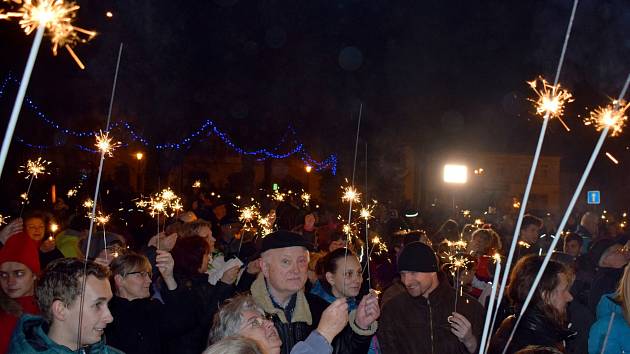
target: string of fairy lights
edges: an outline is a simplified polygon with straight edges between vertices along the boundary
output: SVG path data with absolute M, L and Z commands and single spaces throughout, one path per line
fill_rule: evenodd
M 209 137 L 213 135 L 217 137 L 234 151 L 242 155 L 253 156 L 258 161 L 269 159 L 284 159 L 296 155 L 307 165 L 312 167 L 317 171 L 329 170 L 335 176 L 337 167 L 337 157 L 333 154 L 321 161 L 314 159 L 306 150 L 304 145 L 298 141 L 296 132 L 292 125 L 288 127 L 284 135 L 274 147 L 270 149 L 265 148 L 254 150 L 248 150 L 239 146 L 224 132 L 219 129 L 214 121 L 207 119 L 194 131 L 178 142 L 152 143 L 145 137 L 138 133 L 129 122 L 120 120 L 111 124 L 110 131 L 116 129 L 124 131 L 131 140 L 139 143 L 148 148 L 153 148 L 157 150 L 177 150 L 190 148 L 193 143 Z M 93 131 L 81 131 L 64 127 L 50 118 L 38 108 L 31 98 L 25 97 L 25 104 L 43 122 L 66 135 L 81 138 L 94 137 L 97 133 Z M 25 146 L 41 150 L 45 150 L 57 147 L 53 145 L 32 144 L 17 136 L 16 140 Z M 9 84 L 13 83 L 17 84 L 18 80 L 9 73 L 0 86 L 0 98 L 2 98 Z M 98 153 L 98 150 L 79 144 L 72 144 L 71 146 L 85 152 Z M 277 152 L 289 142 L 294 146 L 286 152 Z M 128 146 L 123 141 L 122 146 Z

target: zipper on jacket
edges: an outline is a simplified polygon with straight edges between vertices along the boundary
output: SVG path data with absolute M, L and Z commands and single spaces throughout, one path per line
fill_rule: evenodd
M 434 334 L 433 327 L 432 310 L 430 302 L 430 301 L 427 297 L 427 302 L 429 311 L 429 315 L 430 331 L 431 349 L 431 353 L 434 354 Z

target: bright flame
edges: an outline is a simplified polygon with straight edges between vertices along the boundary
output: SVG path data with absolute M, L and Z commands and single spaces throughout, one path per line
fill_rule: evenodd
M 57 232 L 59 228 L 58 224 L 54 223 L 51 223 L 50 226 L 50 230 L 52 233 L 56 233 Z
M 307 193 L 303 193 L 301 196 L 301 200 L 304 202 L 304 206 L 307 207 L 308 207 L 311 199 L 311 195 Z
M 20 19 L 18 22 L 28 36 L 41 25 L 44 25 L 48 35 L 51 39 L 53 55 L 57 55 L 58 47 L 65 47 L 69 53 L 83 70 L 83 65 L 72 49 L 73 46 L 79 43 L 84 43 L 94 38 L 96 32 L 73 26 L 71 23 L 76 17 L 76 12 L 80 7 L 73 2 L 66 3 L 62 0 L 6 0 L 22 7 L 5 14 L 0 14 L 0 19 L 7 19 L 15 18 Z
M 107 156 L 112 157 L 113 150 L 120 146 L 122 144 L 119 142 L 112 142 L 112 138 L 109 137 L 109 132 L 102 132 L 101 130 L 99 134 L 95 134 L 96 138 L 96 143 L 95 145 L 102 154 Z
M 604 107 L 600 107 L 590 113 L 590 117 L 584 120 L 584 125 L 594 125 L 597 131 L 600 131 L 607 127 L 608 127 L 611 133 L 611 136 L 616 136 L 620 134 L 628 118 L 625 114 L 627 109 L 630 107 L 630 104 L 623 100 L 619 101 L 614 99 L 611 104 Z
M 161 214 L 168 217 L 173 217 L 178 212 L 183 210 L 183 206 L 181 203 L 181 198 L 174 193 L 170 188 L 167 188 L 154 195 L 150 196 L 148 200 L 141 200 L 135 203 L 139 208 L 147 208 L 151 217 Z
M 25 173 L 26 175 L 25 179 L 33 178 L 37 178 L 40 174 L 51 174 L 46 171 L 46 166 L 50 165 L 51 162 L 44 160 L 40 157 L 38 157 L 37 160 L 27 160 L 27 164 L 23 166 L 20 166 L 20 170 L 18 170 L 18 173 Z
M 68 198 L 76 196 L 78 192 L 77 189 L 73 189 L 75 188 L 68 190 L 67 195 Z
M 561 118 L 564 112 L 564 108 L 566 104 L 573 101 L 572 94 L 565 89 L 563 89 L 559 83 L 556 86 L 549 84 L 544 78 L 540 77 L 530 82 L 527 82 L 537 95 L 537 99 L 528 99 L 535 103 L 536 113 L 541 116 L 551 118 L 558 118 L 568 131 L 569 129 Z
M 94 204 L 93 200 L 92 200 L 88 198 L 89 199 L 87 199 L 82 203 L 83 207 L 90 209 L 91 208 L 95 205 Z
M 348 186 L 343 188 L 344 193 L 343 191 L 342 200 L 344 202 L 354 203 L 356 204 L 360 202 L 360 193 L 357 192 L 355 188 L 351 186 Z
M 195 188 L 201 188 L 201 182 L 200 180 L 196 180 L 193 184 L 192 187 Z

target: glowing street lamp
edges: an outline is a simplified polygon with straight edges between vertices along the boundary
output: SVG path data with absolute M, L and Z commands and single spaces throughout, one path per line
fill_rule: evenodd
M 467 166 L 463 165 L 445 164 L 443 172 L 443 179 L 445 183 L 452 184 L 463 184 L 467 183 L 468 175 L 468 171 Z

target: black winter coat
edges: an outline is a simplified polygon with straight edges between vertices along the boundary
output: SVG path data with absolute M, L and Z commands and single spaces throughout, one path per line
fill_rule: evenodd
M 169 338 L 167 345 L 169 353 L 188 354 L 199 354 L 207 347 L 209 331 L 211 329 L 214 315 L 217 311 L 220 304 L 227 299 L 234 295 L 234 286 L 226 284 L 220 281 L 214 286 L 209 283 L 207 274 L 200 274 L 192 276 L 181 276 L 176 274 L 175 276 L 178 286 L 182 288 L 185 307 L 185 313 L 190 330 L 181 335 Z
M 514 336 L 506 353 L 512 354 L 530 345 L 534 345 L 554 347 L 564 352 L 564 341 L 572 337 L 577 333 L 561 327 L 545 316 L 541 311 L 536 308 L 528 308 L 516 331 Z M 488 354 L 501 354 L 503 351 L 512 330 L 516 322 L 516 316 L 510 316 L 503 321 L 499 329 L 492 338 L 489 347 Z
M 334 339 L 332 343 L 333 350 L 333 354 L 365 354 L 368 352 L 372 336 L 371 335 L 365 336 L 360 335 L 354 332 L 349 323 Z M 312 296 L 309 300 L 310 307 L 313 318 L 313 327 L 317 327 L 324 311 L 330 304 L 326 301 L 318 296 Z
M 115 320 L 106 327 L 105 332 L 107 344 L 121 350 L 127 354 L 156 353 L 168 353 L 163 344 L 163 338 L 179 336 L 191 326 L 186 316 L 185 309 L 181 307 L 185 303 L 182 298 L 183 292 L 177 289 L 173 291 L 164 290 L 162 294 L 165 304 L 157 300 L 149 298 L 132 300 L 132 301 L 116 296 L 109 302 L 109 308 Z

